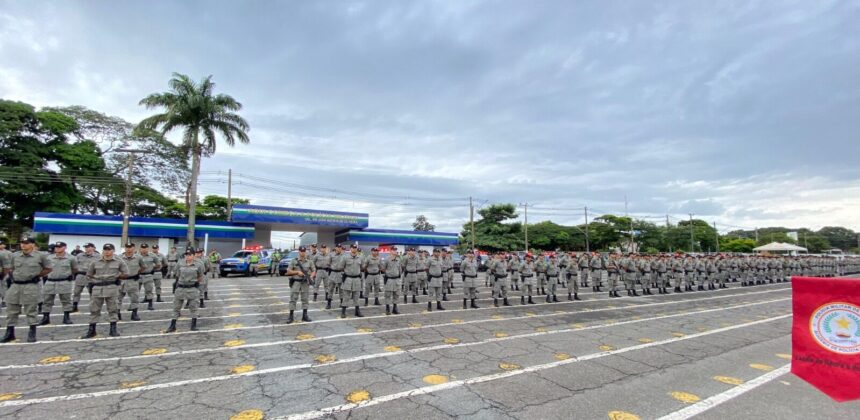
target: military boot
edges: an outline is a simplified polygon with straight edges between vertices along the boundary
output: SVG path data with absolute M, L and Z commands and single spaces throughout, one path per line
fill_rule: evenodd
M 82 335 L 81 339 L 87 339 L 94 338 L 96 335 L 96 325 L 95 323 L 91 323 L 88 327 L 87 333 L 83 336 Z
M 34 343 L 37 341 L 36 334 L 37 325 L 32 325 L 30 326 L 29 327 L 29 331 L 27 341 L 29 343 Z
M 374 306 L 379 306 L 380 304 L 379 298 L 377 297 L 375 297 L 374 300 Z
M 149 299 L 148 302 L 147 310 L 154 310 L 154 303 L 152 299 Z
M 508 299 L 509 298 L 505 297 L 503 299 L 503 306 L 511 306 L 511 305 L 508 301 Z
M 368 306 L 369 304 L 369 299 L 368 297 L 364 297 L 364 306 Z
M 635 289 L 631 289 L 631 292 L 632 296 L 640 296 Z
M 699 291 L 703 291 L 705 290 L 703 285 L 701 284 L 699 284 L 697 290 Z
M 570 292 L 568 292 L 568 301 L 572 301 L 573 300 L 572 295 L 572 293 Z
M 70 311 L 65 311 L 64 314 L 62 323 L 68 325 L 73 324 L 73 323 L 70 317 Z
M 525 305 L 526 304 L 525 301 L 525 296 L 521 296 L 521 305 Z
M 359 298 L 365 298 L 364 292 L 362 291 L 360 291 L 360 295 Z
M 190 330 L 193 331 L 198 331 L 197 324 L 197 318 L 192 318 L 191 321 Z
M 553 294 L 552 297 L 552 301 L 556 303 L 560 302 L 559 301 L 557 297 L 557 295 Z
M 199 308 L 204 308 L 206 307 L 204 301 L 204 299 L 199 299 Z
M 405 293 L 403 299 L 404 300 L 404 304 L 408 303 L 408 297 Z
M 463 300 L 463 309 L 467 309 L 467 300 L 465 297 Z
M 38 325 L 49 325 L 50 323 L 50 314 L 48 313 L 42 313 L 42 318 Z
M 308 311 L 307 309 L 303 309 L 302 314 L 302 322 L 312 322 L 312 321 L 308 316 Z
M 444 301 L 448 301 L 447 294 L 445 293 L 443 293 L 443 296 L 442 300 Z
M 471 308 L 475 309 L 479 309 L 479 308 L 476 303 L 476 299 L 471 299 Z
M 359 306 L 355 306 L 355 316 L 358 317 L 363 317 L 365 316 L 361 313 L 360 308 Z
M 347 307 L 343 306 L 341 308 L 341 313 L 340 318 L 342 318 L 342 319 L 346 318 L 346 308 Z
M 416 294 L 415 296 L 414 294 L 412 298 L 412 303 L 415 304 L 417 304 L 418 303 L 417 298 Z
M 140 319 L 138 315 L 138 309 L 133 309 L 131 312 L 131 320 L 134 321 L 140 321 Z
M 445 310 L 442 306 L 440 301 L 437 300 L 436 305 L 436 309 L 439 310 Z
M 112 337 L 119 337 L 120 335 L 117 329 L 117 323 L 115 322 L 111 322 L 110 324 L 109 335 Z
M 574 293 L 573 295 L 574 299 L 574 301 L 578 301 L 582 300 L 578 297 L 578 293 Z
M 392 313 L 396 315 L 399 315 L 400 313 L 398 310 L 397 303 L 393 304 Z
M 387 315 L 391 315 L 390 305 L 388 304 L 386 304 L 385 307 L 385 314 Z
M 314 292 L 316 293 L 313 293 L 313 302 L 316 302 L 317 301 L 318 293 Z
M 15 340 L 16 339 L 15 334 L 15 327 L 13 326 L 7 326 L 6 332 L 3 338 L 1 340 L 0 338 L 0 343 L 7 343 Z
M 536 303 L 532 300 L 532 296 L 530 295 L 529 295 L 527 301 L 528 304 L 534 304 Z
M 177 321 L 176 319 L 172 319 L 170 322 L 169 326 L 165 331 L 165 333 L 172 333 L 176 331 L 176 325 Z
M 161 296 L 160 294 L 158 295 L 156 295 L 156 302 L 164 302 L 164 301 Z
M 550 303 L 551 301 L 551 296 L 549 295 L 547 295 L 545 299 L 545 303 Z
M 118 320 L 122 320 L 121 311 L 122 310 L 118 309 L 117 314 Z
M 682 293 L 681 288 L 678 286 L 677 285 L 674 289 L 674 292 L 677 293 Z
M 498 303 L 498 299 L 497 298 L 493 298 L 494 306 L 494 307 L 498 307 L 499 305 Z
M 38 305 L 37 312 L 39 313 L 43 313 L 42 311 L 43 307 L 43 303 L 38 303 Z
M 327 299 L 327 303 L 325 309 L 331 309 L 331 304 L 332 300 L 331 299 Z
M 294 322 L 294 310 L 291 310 L 290 309 L 288 318 L 286 322 L 288 324 L 290 324 Z
M 427 296 L 428 294 L 427 289 L 425 288 L 423 289 L 422 290 L 422 295 Z
M 77 302 L 73 302 L 73 307 L 72 312 L 77 312 L 80 310 L 78 309 L 79 303 Z
M 432 311 L 433 310 L 432 305 L 431 301 L 430 303 L 429 301 L 427 304 L 427 309 L 428 311 Z

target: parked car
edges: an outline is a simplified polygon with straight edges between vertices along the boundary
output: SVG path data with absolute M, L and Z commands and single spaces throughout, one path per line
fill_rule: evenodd
M 294 259 L 298 257 L 299 251 L 295 250 L 288 253 L 279 261 L 278 266 L 278 271 L 279 275 L 284 276 L 286 275 L 286 271 L 289 266 L 290 262 Z
M 256 247 L 249 247 L 235 252 L 231 257 L 222 259 L 219 268 L 220 277 L 227 277 L 231 274 L 241 274 L 247 276 L 255 276 L 259 273 L 271 274 L 271 256 L 274 250 L 272 249 L 263 249 Z M 259 256 L 259 261 L 255 264 L 250 264 L 250 259 L 251 255 L 257 253 Z
M 460 265 L 462 260 L 462 256 L 460 253 L 454 252 L 451 257 L 453 262 L 453 267 L 455 272 L 459 272 L 460 270 Z

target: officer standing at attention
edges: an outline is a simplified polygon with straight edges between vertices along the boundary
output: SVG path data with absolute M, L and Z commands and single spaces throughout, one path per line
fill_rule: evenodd
M 362 265 L 362 270 L 365 274 L 365 291 L 364 300 L 365 306 L 368 306 L 370 296 L 372 292 L 374 296 L 374 305 L 376 306 L 380 305 L 379 298 L 380 291 L 383 287 L 382 268 L 382 260 L 379 254 L 379 250 L 375 247 L 371 249 L 371 255 L 364 258 Z
M 169 269 L 167 257 L 163 254 L 159 253 L 159 246 L 156 244 L 152 246 L 154 258 L 157 258 L 159 267 L 153 274 L 153 280 L 156 297 L 156 302 L 163 302 L 161 295 L 162 293 L 162 281 L 165 274 Z
M 570 264 L 569 269 L 569 278 L 567 287 L 568 291 L 568 300 L 582 300 L 578 297 L 578 293 L 580 285 L 580 278 L 586 275 L 587 268 L 580 270 L 580 268 L 576 254 L 571 251 L 569 260 Z M 573 292 L 571 295 L 571 287 Z
M 147 310 L 154 310 L 154 294 L 155 290 L 154 283 L 154 275 L 155 271 L 160 271 L 161 267 L 159 258 L 153 254 L 150 253 L 148 244 L 143 243 L 140 247 L 141 275 L 141 284 L 145 292 L 145 297 L 144 302 L 148 303 Z
M 605 263 L 606 270 L 608 274 L 608 279 L 609 297 L 619 297 L 616 289 L 619 277 L 621 276 L 624 269 L 622 266 L 622 261 L 614 254 L 612 254 Z
M 7 343 L 15 340 L 15 328 L 19 316 L 23 310 L 27 318 L 29 326 L 29 332 L 27 342 L 36 342 L 37 314 L 37 307 L 41 278 L 52 271 L 51 260 L 45 254 L 35 250 L 35 239 L 27 237 L 21 241 L 21 250 L 13 254 L 11 258 L 11 268 L 12 283 L 6 293 L 7 303 L 7 323 L 6 332 L 0 343 Z M 10 270 L 6 269 L 6 274 L 10 274 Z
M 58 294 L 63 310 L 63 324 L 73 324 L 70 318 L 70 314 L 73 306 L 71 298 L 72 292 L 72 283 L 74 276 L 79 270 L 76 258 L 66 253 L 66 244 L 63 242 L 58 242 L 54 244 L 54 253 L 49 256 L 53 270 L 48 274 L 46 282 L 43 287 L 43 317 L 39 325 L 46 325 L 50 324 L 50 314 L 56 297 Z
M 522 279 L 521 302 L 522 305 L 529 304 L 534 304 L 532 297 L 536 284 L 533 257 L 531 254 L 526 254 L 525 261 L 520 266 L 520 275 Z M 526 303 L 526 296 L 528 296 L 528 300 Z
M 427 289 L 428 273 L 428 260 L 429 258 L 425 250 L 420 250 L 418 260 L 417 280 L 420 287 L 424 296 L 428 295 Z
M 7 282 L 8 272 L 10 272 L 12 268 L 12 261 L 11 259 L 12 253 L 6 249 L 6 244 L 2 241 L 0 241 L 0 302 L 1 300 L 0 306 L 6 307 L 5 294 L 7 287 Z
M 388 258 L 383 261 L 381 269 L 384 274 L 384 287 L 385 295 L 384 297 L 386 309 L 386 315 L 392 314 L 390 305 L 393 305 L 393 313 L 398 315 L 397 304 L 399 298 L 398 294 L 401 289 L 401 277 L 402 271 L 400 258 L 396 247 L 392 247 Z
M 441 255 L 443 272 L 442 301 L 448 301 L 447 294 L 451 293 L 451 289 L 453 281 L 454 265 L 453 260 L 450 254 L 447 249 L 443 249 L 440 251 Z
M 175 269 L 178 263 L 179 255 L 175 246 L 172 246 L 167 256 L 168 271 L 167 276 L 169 278 L 175 278 L 176 276 Z
M 78 312 L 79 308 L 78 307 L 82 292 L 89 282 L 88 278 L 86 276 L 86 271 L 91 263 L 101 258 L 100 254 L 95 249 L 95 245 L 91 243 L 84 244 L 84 252 L 77 255 L 78 271 L 75 279 L 73 297 L 72 295 L 73 303 L 72 312 Z
M 419 259 L 415 254 L 415 248 L 408 248 L 407 255 L 404 259 L 403 263 L 405 271 L 405 281 L 404 303 L 407 303 L 407 296 L 411 291 L 412 295 L 412 303 L 418 303 L 417 298 L 417 274 L 420 267 L 419 264 Z
M 556 295 L 557 288 L 561 272 L 555 255 L 551 255 L 546 266 L 546 303 L 559 302 Z
M 130 299 L 130 303 L 128 309 L 131 313 L 131 321 L 139 321 L 138 311 L 140 283 L 140 274 L 144 268 L 139 254 L 135 253 L 135 246 L 132 242 L 125 245 L 125 251 L 119 258 L 124 262 L 128 271 L 128 276 L 123 279 L 119 295 L 118 305 L 120 309 L 125 296 L 128 295 Z M 118 314 L 118 319 L 122 319 L 121 314 Z
M 331 302 L 335 294 L 341 286 L 343 281 L 344 261 L 346 257 L 343 253 L 343 248 L 341 244 L 336 244 L 335 253 L 331 258 L 331 269 L 328 278 L 328 283 L 326 286 L 326 290 L 327 302 L 326 309 L 331 309 Z M 338 292 L 341 297 L 341 306 L 342 304 L 342 293 Z
M 200 300 L 200 293 L 199 288 L 204 278 L 203 266 L 195 262 L 195 255 L 190 249 L 185 252 L 183 263 L 178 264 L 175 271 L 177 275 L 174 294 L 173 311 L 173 316 L 169 326 L 165 333 L 171 333 L 176 331 L 176 327 L 177 319 L 180 317 L 183 304 L 188 305 L 191 317 L 191 322 L 190 331 L 197 331 L 198 306 Z
M 508 274 L 507 271 L 507 264 L 503 261 L 501 252 L 496 254 L 495 259 L 491 262 L 487 272 L 488 276 L 493 275 L 493 288 L 494 306 L 498 307 L 498 299 L 503 299 L 504 306 L 511 306 L 508 302 L 506 279 Z
M 517 253 L 513 253 L 510 258 L 509 263 L 509 269 L 511 285 L 511 290 L 520 290 L 521 277 L 520 276 L 520 269 L 521 261 Z
M 460 272 L 462 275 L 463 288 L 464 292 L 463 305 L 463 309 L 467 309 L 467 301 L 471 299 L 471 308 L 477 309 L 480 308 L 476 305 L 478 282 L 478 265 L 473 251 L 469 250 L 466 254 L 466 258 L 461 261 Z
M 427 305 L 427 310 L 432 312 L 432 301 L 436 299 L 436 308 L 439 310 L 444 310 L 441 304 L 444 271 L 442 258 L 441 258 L 439 249 L 433 249 L 433 255 L 425 262 L 427 262 L 429 281 L 429 299 Z
M 204 255 L 204 250 L 201 248 L 199 248 L 194 251 L 195 255 L 194 259 L 197 264 L 202 266 L 204 271 L 204 275 L 199 288 L 198 288 L 202 295 L 199 299 L 199 308 L 205 308 L 205 303 L 203 297 L 208 294 L 208 281 L 207 274 L 211 268 L 208 260 Z M 188 305 L 185 306 L 190 308 Z
M 326 300 L 330 301 L 327 287 L 328 279 L 332 258 L 328 251 L 326 243 L 320 246 L 320 251 L 311 256 L 312 261 L 317 270 L 316 276 L 312 286 L 313 288 L 313 302 L 317 301 L 319 285 L 322 284 L 324 292 L 326 295 Z
M 302 322 L 312 322 L 307 313 L 308 309 L 309 285 L 314 281 L 317 271 L 313 261 L 306 256 L 306 247 L 299 247 L 299 256 L 291 260 L 285 274 L 289 277 L 289 283 L 291 294 L 289 305 L 289 316 L 287 320 L 287 324 L 294 322 L 294 311 L 296 310 L 297 302 L 301 298 L 302 306 Z
M 341 318 L 346 318 L 346 308 L 350 305 L 355 307 L 355 317 L 363 317 L 360 310 L 358 298 L 361 288 L 361 279 L 362 259 L 358 254 L 358 248 L 354 243 L 350 248 L 350 253 L 342 258 L 344 278 L 341 287 Z
M 100 318 L 102 305 L 106 305 L 110 323 L 110 337 L 116 337 L 120 335 L 117 330 L 117 322 L 119 318 L 119 305 L 118 299 L 120 280 L 129 277 L 129 268 L 123 259 L 114 257 L 115 247 L 111 244 L 105 244 L 100 259 L 91 263 L 87 269 L 87 276 L 90 281 L 89 285 L 91 297 L 90 308 L 91 316 L 88 331 L 82 338 L 87 339 L 96 337 L 96 325 Z
M 543 251 L 539 252 L 535 262 L 535 270 L 537 278 L 537 285 L 539 294 L 545 294 L 546 283 L 547 261 L 546 256 Z

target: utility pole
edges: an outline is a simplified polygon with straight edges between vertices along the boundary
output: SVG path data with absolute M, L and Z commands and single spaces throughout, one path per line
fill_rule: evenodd
M 528 202 L 524 203 L 524 210 L 525 208 L 524 215 L 525 221 L 524 225 L 525 241 L 525 251 L 527 254 L 529 250 L 528 241 L 528 218 L 527 216 Z
M 668 235 L 669 237 L 669 216 L 670 215 L 666 214 L 666 228 L 664 236 L 664 240 L 666 244 L 666 249 L 670 252 L 672 252 L 671 246 L 669 242 Z
M 144 152 L 144 150 L 136 149 L 117 149 L 116 152 L 121 152 L 128 153 L 128 171 L 126 179 L 126 188 L 124 200 L 123 222 L 122 227 L 121 241 L 123 246 L 128 242 L 129 232 L 130 207 L 133 169 L 135 153 Z
M 227 220 L 230 221 L 232 216 L 232 169 L 228 169 L 228 176 L 227 199 Z
M 757 244 L 759 240 L 759 236 L 758 229 L 756 226 L 755 231 L 755 240 Z
M 633 252 L 634 247 L 633 228 L 632 218 L 629 217 L 628 212 L 628 203 L 627 196 L 626 193 L 624 197 L 625 203 L 625 215 L 629 220 L 629 247 L 628 252 Z
M 719 237 L 719 233 L 716 227 L 716 224 L 714 220 L 713 222 L 713 226 L 715 231 L 716 241 L 716 252 L 719 253 L 720 251 Z
M 588 217 L 587 206 L 584 207 L 585 223 L 585 236 L 586 248 L 586 252 L 590 252 L 589 235 L 588 221 Z M 860 241 L 860 237 L 859 236 L 858 241 Z
M 694 241 L 694 237 L 693 224 L 692 214 L 689 214 L 690 220 L 689 218 L 690 224 L 690 245 L 691 243 L 690 251 L 691 253 L 695 251 Z
M 475 237 L 474 214 L 474 208 L 473 203 L 471 195 L 469 198 L 470 216 L 470 220 L 471 242 L 471 247 L 470 249 L 474 251 L 475 249 Z

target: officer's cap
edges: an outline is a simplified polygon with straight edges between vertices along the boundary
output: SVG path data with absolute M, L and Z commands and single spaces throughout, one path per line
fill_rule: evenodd
M 198 248 L 193 252 L 201 254 L 205 251 L 202 248 Z
M 351 247 L 349 248 L 353 249 L 357 249 L 359 247 L 355 244 L 353 244 L 349 246 Z
M 302 246 L 303 247 L 299 247 L 298 250 L 300 252 L 306 252 L 306 248 Z
M 440 251 L 440 249 L 436 248 L 434 248 L 433 251 L 435 253 L 439 253 Z
M 322 248 L 327 248 L 327 245 L 325 244 L 323 244 L 319 247 Z
M 84 246 L 84 248 L 95 248 L 95 245 L 92 243 L 86 243 Z
M 54 244 L 55 247 L 66 247 L 67 245 L 67 244 L 61 241 L 59 241 Z
M 474 252 L 471 250 L 469 250 L 465 253 L 468 255 L 474 255 Z
M 342 244 L 338 244 L 337 243 L 336 248 L 341 248 L 342 250 L 343 246 Z
M 141 245 L 140 248 L 149 248 L 149 245 L 145 243 Z
M 396 252 L 398 250 L 397 247 L 392 247 L 389 249 L 393 252 Z
M 108 243 L 103 245 L 103 250 L 115 250 L 115 248 L 113 244 Z
M 159 246 L 156 244 L 155 244 L 151 247 L 154 249 L 159 249 Z
M 35 244 L 36 242 L 36 240 L 34 238 L 30 237 L 26 237 L 21 240 L 22 245 L 23 244 L 25 243 L 30 244 Z
M 377 252 L 379 251 L 378 248 L 374 247 L 372 249 L 371 247 L 371 252 Z
M 317 246 L 317 244 L 312 244 L 310 245 L 312 248 L 316 248 Z
M 194 255 L 194 254 L 191 249 L 187 249 L 184 253 L 183 255 L 185 256 Z
M 128 248 L 135 247 L 135 244 L 131 242 L 129 242 L 125 244 L 125 247 Z

